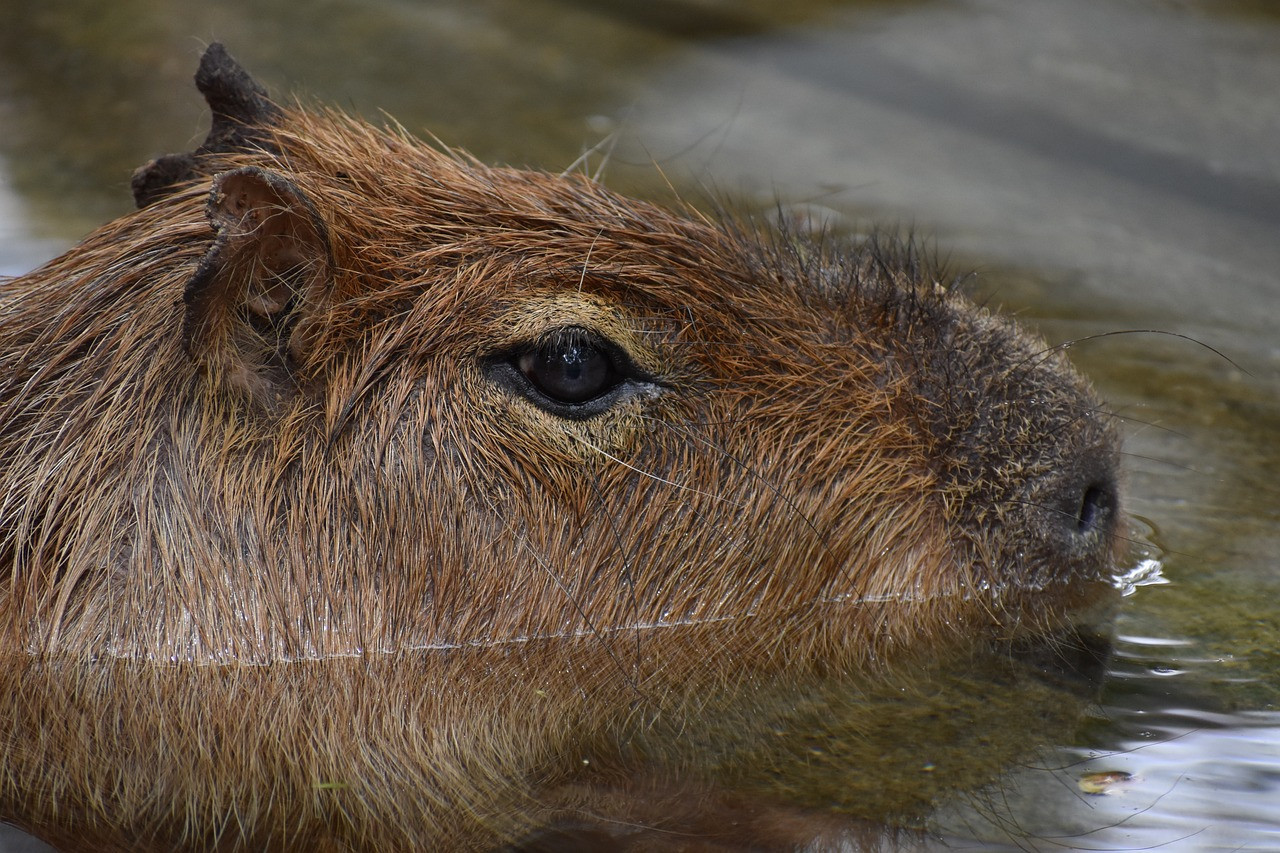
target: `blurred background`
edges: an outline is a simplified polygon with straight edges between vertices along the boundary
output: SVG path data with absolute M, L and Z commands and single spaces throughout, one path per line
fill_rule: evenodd
M 813 218 L 851 236 L 885 225 L 920 235 L 952 273 L 968 273 L 974 296 L 1018 315 L 1071 353 L 1124 421 L 1134 536 L 1163 563 L 1164 584 L 1145 586 L 1127 600 L 1104 697 L 1088 723 L 1040 763 L 1007 776 L 997 801 L 943 806 L 933 820 L 937 830 L 985 849 L 1280 850 L 1280 354 L 1280 4 L 1259 0 L 973 0 L 894 2 L 727 0 L 367 0 L 180 2 L 153 0 L 0 0 L 0 274 L 17 275 L 52 257 L 101 222 L 130 209 L 129 174 L 156 154 L 191 149 L 203 139 L 208 120 L 191 78 L 204 45 L 219 40 L 274 94 L 330 103 L 378 122 L 387 113 L 409 129 L 496 162 L 558 171 L 582 168 L 622 191 L 656 199 L 717 197 L 737 207 Z M 1083 795 L 1075 781 L 1092 770 L 1120 770 L 1134 777 L 1113 796 Z M 15 831 L 0 829 L 0 850 L 40 849 Z

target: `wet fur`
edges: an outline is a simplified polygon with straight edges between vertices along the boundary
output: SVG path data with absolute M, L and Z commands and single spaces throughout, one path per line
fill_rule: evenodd
M 538 827 L 540 792 L 577 773 L 576 756 L 635 720 L 691 714 L 704 696 L 760 673 L 862 672 L 882 659 L 984 630 L 1051 627 L 1106 580 L 1115 532 L 1066 546 L 1052 526 L 1062 478 L 1114 480 L 1115 442 L 1091 392 L 1055 352 L 934 282 L 910 249 L 887 242 L 839 249 L 621 198 L 585 178 L 496 168 L 329 111 L 273 106 L 258 91 L 221 112 L 222 136 L 138 176 L 140 210 L 100 229 L 67 254 L 0 289 L 0 712 L 0 814 L 71 848 L 403 848 L 497 843 Z M 589 328 L 624 350 L 657 385 L 583 421 L 555 417 L 492 379 L 491 364 L 568 326 Z

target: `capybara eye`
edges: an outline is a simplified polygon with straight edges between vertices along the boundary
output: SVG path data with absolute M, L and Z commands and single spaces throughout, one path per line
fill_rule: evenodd
M 622 378 L 609 355 L 582 330 L 572 329 L 558 335 L 552 340 L 535 350 L 522 353 L 517 357 L 517 365 L 522 374 L 540 391 L 553 401 L 567 405 L 580 405 L 599 397 L 618 385 Z
M 581 327 L 567 327 L 524 347 L 512 349 L 488 361 L 489 377 L 550 414 L 573 420 L 583 420 L 600 414 L 636 394 L 656 391 L 659 382 L 635 366 L 625 349 L 597 334 Z

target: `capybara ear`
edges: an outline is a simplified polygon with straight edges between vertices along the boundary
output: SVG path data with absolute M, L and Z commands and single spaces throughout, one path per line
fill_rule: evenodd
M 204 96 L 212 114 L 211 128 L 203 144 L 193 152 L 164 155 L 140 167 L 132 176 L 131 185 L 136 204 L 142 208 L 173 193 L 174 189 L 204 173 L 204 163 L 211 155 L 255 150 L 272 151 L 274 147 L 269 138 L 268 128 L 280 119 L 281 114 L 266 92 L 229 54 L 221 44 L 213 43 L 205 51 L 195 78 L 196 86 Z
M 315 311 L 327 293 L 332 265 L 327 229 L 314 205 L 292 181 L 279 174 L 256 167 L 244 167 L 215 176 L 206 213 L 218 233 L 214 243 L 185 289 L 184 346 L 189 353 L 207 367 L 213 376 L 241 389 L 263 402 L 272 403 L 291 392 L 306 356 L 306 315 Z

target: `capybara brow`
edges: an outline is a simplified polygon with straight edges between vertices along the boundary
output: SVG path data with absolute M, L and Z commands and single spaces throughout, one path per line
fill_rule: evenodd
M 195 152 L 158 158 L 133 176 L 137 208 L 32 273 L 0 283 L 0 816 L 68 850 L 277 849 L 483 849 L 548 836 L 549 792 L 590 778 L 574 756 L 640 721 L 692 719 L 710 696 L 822 673 L 855 675 L 978 634 L 1052 631 L 1107 594 L 1120 537 L 1116 436 L 1095 394 L 1057 351 L 939 281 L 911 243 L 884 237 L 845 245 L 738 218 L 672 210 L 619 196 L 586 177 L 501 168 L 332 111 L 275 102 L 215 43 L 195 78 L 213 113 L 211 133 Z

